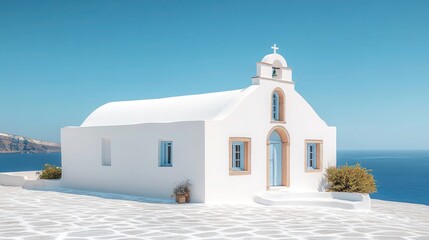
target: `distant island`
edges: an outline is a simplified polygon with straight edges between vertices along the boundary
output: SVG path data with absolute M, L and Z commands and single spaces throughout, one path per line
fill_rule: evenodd
M 21 136 L 14 135 L 10 134 L 0 133 L 0 153 L 43 153 L 60 152 L 61 148 L 60 149 L 60 144 L 56 143 L 37 140 Z

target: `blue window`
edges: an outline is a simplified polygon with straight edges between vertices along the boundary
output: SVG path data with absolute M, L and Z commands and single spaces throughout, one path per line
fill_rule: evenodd
M 229 175 L 250 175 L 251 173 L 251 145 L 251 138 L 245 137 L 229 137 L 229 157 L 228 161 L 229 167 Z
M 161 141 L 160 146 L 160 166 L 163 167 L 171 167 L 172 165 L 172 141 Z
M 317 169 L 318 167 L 318 162 L 317 164 L 318 158 L 318 148 L 317 150 L 318 144 L 314 143 L 307 143 L 307 169 Z
M 278 91 L 274 92 L 272 102 L 272 111 L 273 117 L 272 115 L 272 120 L 279 121 L 280 119 L 280 100 L 278 92 L 276 92 Z
M 232 170 L 235 171 L 242 171 L 245 169 L 244 162 L 245 156 L 244 142 L 239 141 L 236 141 L 232 142 Z

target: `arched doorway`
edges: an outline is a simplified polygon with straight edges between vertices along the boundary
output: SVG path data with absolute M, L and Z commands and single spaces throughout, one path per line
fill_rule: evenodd
M 281 126 L 277 126 L 271 129 L 267 137 L 267 189 L 273 186 L 289 186 L 290 167 L 289 164 L 289 138 L 287 130 Z

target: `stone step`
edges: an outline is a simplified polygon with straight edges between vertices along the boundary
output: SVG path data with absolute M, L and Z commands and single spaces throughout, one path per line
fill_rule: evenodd
M 254 197 L 254 201 L 257 203 L 270 206 L 277 206 L 281 205 L 286 206 L 301 206 L 324 207 L 338 208 L 343 209 L 366 210 L 371 210 L 371 200 L 368 194 L 354 193 L 330 192 L 299 192 L 273 191 L 266 191 L 259 194 Z

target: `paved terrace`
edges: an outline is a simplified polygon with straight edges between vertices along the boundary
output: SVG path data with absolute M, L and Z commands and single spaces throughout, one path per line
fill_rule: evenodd
M 183 205 L 149 202 L 144 198 L 63 190 L 59 192 L 26 190 L 19 187 L 8 187 L 0 186 L 0 239 L 194 239 L 342 239 L 429 239 L 429 206 L 373 200 L 373 211 L 367 212 L 321 208 L 289 207 L 271 207 L 254 204 L 240 205 L 213 205 L 193 204 Z

